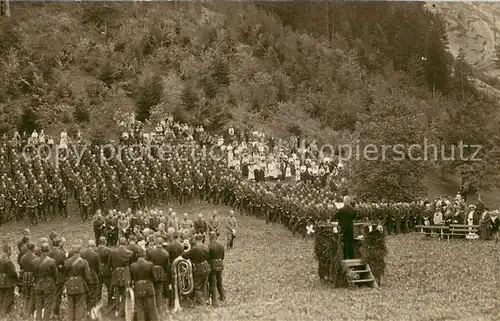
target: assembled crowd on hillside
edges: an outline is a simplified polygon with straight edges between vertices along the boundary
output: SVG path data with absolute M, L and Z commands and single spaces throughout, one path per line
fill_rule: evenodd
M 102 157 L 100 148 L 89 144 L 80 133 L 73 138 L 63 131 L 58 146 L 64 153 L 55 167 L 51 159 L 33 149 L 30 158 L 19 152 L 27 141 L 35 146 L 45 142 L 51 145 L 55 141 L 41 132 L 30 136 L 15 134 L 13 138 L 3 137 L 0 146 L 0 223 L 14 219 L 19 221 L 28 218 L 32 224 L 58 215 L 66 217 L 68 200 L 74 199 L 78 205 L 82 220 L 88 220 L 98 209 L 119 208 L 121 199 L 126 199 L 134 212 L 141 208 L 177 201 L 182 204 L 193 200 L 224 204 L 273 222 L 281 222 L 292 230 L 304 234 L 308 225 L 327 220 L 335 213 L 342 197 L 348 193 L 342 163 L 336 163 L 318 152 L 314 143 L 302 151 L 295 137 L 287 141 L 268 139 L 261 132 L 245 132 L 237 135 L 232 127 L 225 136 L 207 134 L 202 128 L 178 123 L 169 117 L 148 132 L 140 122 L 123 123 L 119 147 L 116 142 L 107 142 L 121 149 L 120 157 Z M 383 222 L 389 234 L 410 231 L 418 224 L 434 223 L 434 215 L 443 224 L 454 222 L 467 224 L 471 211 L 463 201 L 444 199 L 431 200 L 420 199 L 410 203 L 378 202 L 357 204 L 359 219 Z M 474 221 L 484 223 L 495 220 L 496 213 L 492 211 L 483 212 L 480 205 L 473 212 Z M 209 157 L 206 150 L 225 150 L 216 157 Z M 320 160 L 323 170 L 319 170 L 314 158 Z M 301 166 L 294 166 L 298 158 Z

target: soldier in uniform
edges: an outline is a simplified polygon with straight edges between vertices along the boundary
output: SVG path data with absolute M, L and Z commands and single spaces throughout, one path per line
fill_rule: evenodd
M 174 232 L 170 244 L 168 244 L 167 249 L 170 259 L 170 266 L 172 266 L 172 264 L 178 256 L 179 257 L 184 251 L 184 247 L 179 241 L 179 236 L 178 232 Z M 165 285 L 164 290 L 164 296 L 169 298 L 169 303 L 170 307 L 173 307 L 173 293 L 172 291 L 168 291 L 169 287 Z M 168 283 L 171 284 L 172 282 L 172 274 L 168 272 Z
M 116 315 L 123 317 L 125 314 L 125 297 L 127 288 L 130 286 L 130 264 L 134 253 L 126 248 L 127 243 L 126 239 L 122 237 L 119 241 L 119 247 L 111 250 L 109 261 L 109 264 L 112 270 L 111 281 L 110 285 L 114 290 L 115 303 L 114 307 Z
M 66 187 L 62 186 L 59 191 L 58 194 L 59 200 L 58 204 L 59 208 L 59 212 L 62 217 L 67 218 L 68 218 L 67 204 L 68 198 L 68 193 Z
M 133 255 L 131 259 L 131 263 L 133 263 L 137 261 L 137 255 L 142 249 L 137 243 L 137 237 L 134 235 L 130 235 L 128 242 L 129 244 L 125 247 L 133 253 Z
M 30 220 L 30 224 L 38 224 L 38 218 L 37 211 L 38 203 L 33 194 L 31 193 L 30 192 L 26 205 L 27 210 L 29 219 Z
M 14 305 L 14 290 L 17 284 L 18 278 L 18 274 L 16 270 L 15 266 L 11 259 L 12 253 L 12 248 L 8 244 L 4 244 L 2 248 L 2 254 L 0 258 L 0 315 L 4 317 L 8 315 L 11 312 Z
M 96 251 L 96 245 L 95 240 L 89 240 L 88 242 L 87 249 L 82 252 L 81 255 L 82 258 L 87 261 L 90 271 L 90 278 L 87 282 L 88 290 L 87 300 L 88 304 L 87 308 L 89 310 L 95 307 L 99 301 L 98 292 L 99 279 L 101 263 L 100 256 Z
M 196 234 L 202 235 L 202 243 L 205 243 L 205 239 L 208 232 L 208 226 L 207 222 L 203 219 L 203 214 L 199 213 L 198 218 L 194 223 L 194 229 Z
M 220 222 L 217 216 L 217 212 L 214 210 L 212 218 L 209 219 L 208 226 L 209 232 L 215 232 L 218 238 L 220 234 Z
M 86 190 L 83 190 L 80 201 L 81 209 L 81 218 L 83 222 L 86 222 L 90 214 L 90 213 L 92 206 L 92 200 L 89 194 Z
M 68 320 L 75 321 L 85 320 L 85 312 L 86 298 L 88 291 L 88 284 L 91 280 L 91 275 L 88 262 L 81 257 L 81 246 L 74 246 L 72 251 L 73 255 L 65 261 L 66 279 L 66 290 L 68 298 L 68 303 L 67 307 L 68 311 Z
M 196 304 L 201 305 L 205 305 L 207 301 L 208 297 L 207 289 L 208 281 L 208 275 L 210 271 L 210 266 L 207 261 L 208 259 L 208 248 L 201 243 L 202 239 L 202 235 L 196 235 L 192 243 L 192 246 L 190 250 L 183 253 L 182 256 L 185 259 L 190 259 L 193 265 L 194 296 Z
M 36 315 L 35 320 L 38 321 L 43 319 L 47 321 L 50 319 L 51 313 L 53 310 L 55 293 L 58 276 L 58 270 L 56 261 L 48 256 L 48 252 L 50 251 L 50 247 L 49 243 L 45 242 L 40 245 L 41 255 L 34 260 L 34 275 L 35 281 L 34 290 Z M 42 310 L 45 311 L 42 318 Z
M 93 221 L 93 229 L 96 242 L 99 242 L 103 228 L 103 226 L 105 223 L 104 219 L 101 213 L 100 214 L 100 210 L 98 210 Z
M 169 217 L 167 223 L 167 230 L 168 228 L 172 228 L 177 232 L 178 232 L 180 228 L 180 224 L 179 220 L 176 216 L 176 213 L 174 212 L 172 212 Z
M 134 287 L 135 309 L 137 321 L 143 321 L 147 320 L 152 321 L 157 321 L 159 318 L 155 297 L 154 278 L 154 264 L 145 260 L 145 253 L 142 249 L 138 254 L 138 261 L 130 265 L 130 272 Z
M 153 270 L 154 278 L 154 284 L 156 296 L 157 308 L 161 314 L 163 310 L 163 294 L 165 287 L 165 283 L 169 282 L 168 281 L 168 277 L 170 264 L 170 257 L 168 252 L 162 247 L 163 243 L 163 239 L 160 237 L 155 238 L 155 247 L 147 250 L 146 255 L 146 260 L 152 262 L 154 266 Z
M 210 239 L 208 259 L 210 266 L 209 282 L 210 294 L 211 300 L 214 307 L 218 306 L 217 299 L 217 292 L 219 295 L 219 300 L 224 301 L 225 299 L 225 295 L 223 287 L 222 280 L 223 263 L 225 251 L 224 246 L 217 242 L 217 236 L 215 232 L 210 232 Z
M 233 248 L 234 246 L 234 241 L 236 234 L 237 222 L 235 217 L 234 216 L 234 212 L 232 209 L 230 212 L 229 218 L 228 216 L 226 227 L 227 231 L 227 248 L 228 250 Z
M 27 251 L 19 260 L 21 284 L 24 304 L 23 306 L 23 310 L 25 314 L 23 315 L 25 319 L 32 315 L 35 309 L 34 294 L 33 288 L 34 284 L 34 260 L 37 258 L 35 254 L 35 244 L 30 242 L 26 245 Z
M 107 242 L 106 238 L 102 235 L 99 240 L 99 246 L 94 250 L 99 254 L 100 260 L 99 278 L 99 282 L 97 290 L 97 298 L 100 299 L 102 298 L 102 286 L 105 285 L 106 287 L 108 298 L 107 302 L 108 306 L 111 304 L 113 292 L 110 285 L 111 276 L 111 272 L 109 264 L 109 260 L 111 249 L 106 246 Z
M 56 283 L 56 288 L 54 298 L 54 308 L 53 313 L 56 318 L 60 320 L 60 309 L 64 287 L 65 281 L 65 275 L 64 264 L 66 259 L 66 255 L 62 249 L 60 248 L 61 244 L 61 239 L 55 238 L 52 243 L 52 246 L 48 253 L 48 256 L 55 260 L 56 264 L 58 268 L 58 275 Z

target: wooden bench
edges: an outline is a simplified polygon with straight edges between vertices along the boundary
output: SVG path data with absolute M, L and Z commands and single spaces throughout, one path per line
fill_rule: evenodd
M 417 225 L 415 228 L 420 230 L 420 233 L 425 233 L 423 234 L 429 235 L 433 233 L 438 235 L 445 236 L 449 239 L 449 235 L 450 235 L 449 231 L 449 227 L 445 225 Z
M 450 235 L 453 236 L 461 236 L 465 237 L 470 234 L 473 234 L 478 235 L 480 225 L 470 225 L 454 224 L 450 224 Z

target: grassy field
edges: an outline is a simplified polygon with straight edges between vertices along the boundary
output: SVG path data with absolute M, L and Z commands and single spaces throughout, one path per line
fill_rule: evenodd
M 218 309 L 204 308 L 185 310 L 174 316 L 166 316 L 165 320 L 277 320 L 474 320 L 500 320 L 498 301 L 499 246 L 492 242 L 442 241 L 425 239 L 415 234 L 388 237 L 388 271 L 380 289 L 362 289 L 358 290 L 334 289 L 320 283 L 316 273 L 316 263 L 313 252 L 313 241 L 292 236 L 290 232 L 278 225 L 269 225 L 252 217 L 238 216 L 239 224 L 235 248 L 226 255 L 225 285 L 228 300 Z M 34 238 L 46 236 L 54 229 L 70 243 L 92 238 L 90 223 L 82 224 L 74 218 L 66 221 L 57 220 L 34 227 L 32 233 Z M 19 223 L 0 227 L 1 238 L 15 243 L 20 238 L 22 227 Z M 207 216 L 214 208 L 210 205 L 173 206 L 178 213 L 203 211 Z M 226 216 L 228 208 L 216 208 Z

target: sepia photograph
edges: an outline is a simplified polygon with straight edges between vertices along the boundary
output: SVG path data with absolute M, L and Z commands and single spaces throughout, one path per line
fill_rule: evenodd
M 0 321 L 366 321 L 500 321 L 500 38 L 500 2 L 287 0 L 251 1 L 46 1 L 0 0 Z

